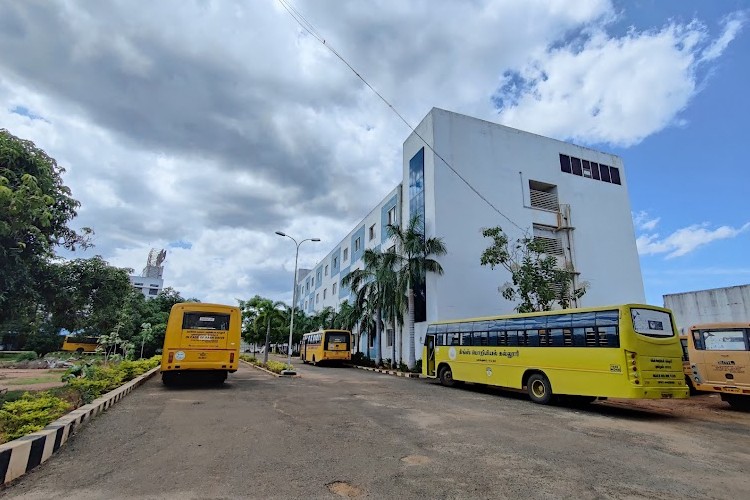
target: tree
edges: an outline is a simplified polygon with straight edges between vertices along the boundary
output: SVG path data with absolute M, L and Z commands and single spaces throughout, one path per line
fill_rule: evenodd
M 352 271 L 342 279 L 342 286 L 350 286 L 355 293 L 356 303 L 361 304 L 367 303 L 373 309 L 375 325 L 374 337 L 376 344 L 376 361 L 379 365 L 382 361 L 381 346 L 381 334 L 383 322 L 383 313 L 387 308 L 390 312 L 391 304 L 395 301 L 398 274 L 393 270 L 396 262 L 395 254 L 389 253 L 383 253 L 370 249 L 366 249 L 363 256 L 363 268 Z M 360 308 L 363 312 L 367 313 L 367 308 Z
M 150 323 L 142 323 L 140 332 L 138 336 L 138 340 L 140 341 L 141 345 L 140 357 L 142 360 L 143 356 L 145 343 L 148 341 L 153 341 L 154 333 Z
M 66 262 L 49 264 L 48 281 L 41 287 L 45 308 L 51 316 L 52 324 L 58 329 L 63 328 L 86 335 L 95 336 L 111 331 L 123 317 L 126 322 L 134 320 L 133 314 L 122 314 L 126 304 L 125 300 L 133 290 L 128 277 L 130 270 L 111 266 L 99 256 L 87 259 L 77 259 Z M 135 331 L 134 325 L 129 328 L 124 328 L 120 324 L 121 336 L 129 338 L 128 333 Z
M 55 160 L 31 142 L 17 138 L 4 129 L 0 129 L 0 326 L 11 320 L 23 319 L 33 321 L 39 296 L 38 288 L 44 280 L 49 260 L 54 257 L 54 249 L 59 246 L 71 250 L 88 247 L 91 230 L 84 227 L 79 234 L 67 225 L 75 217 L 79 202 L 72 198 L 70 189 L 62 183 L 64 169 L 58 166 Z
M 264 363 L 267 362 L 272 330 L 273 328 L 278 337 L 284 325 L 285 315 L 283 309 L 285 304 L 279 301 L 275 302 L 269 299 L 257 295 L 246 301 L 239 301 L 242 310 L 243 322 L 243 335 L 247 341 L 251 341 L 255 343 L 259 342 L 262 337 L 262 332 L 265 332 Z
M 397 225 L 387 225 L 388 236 L 396 240 L 396 253 L 391 253 L 397 263 L 399 277 L 398 282 L 401 289 L 407 296 L 408 323 L 409 335 L 409 349 L 407 365 L 411 370 L 415 365 L 415 334 L 414 330 L 415 316 L 415 291 L 419 289 L 420 295 L 424 293 L 427 273 L 443 274 L 443 267 L 431 256 L 440 256 L 446 254 L 447 250 L 441 238 L 432 237 L 426 238 L 422 217 L 418 214 L 412 216 L 405 231 Z
M 501 266 L 510 272 L 512 281 L 499 288 L 503 298 L 510 301 L 521 300 L 515 309 L 520 312 L 548 311 L 557 303 L 564 309 L 570 307 L 571 302 L 583 296 L 586 292 L 587 285 L 575 286 L 575 274 L 570 268 L 560 269 L 556 258 L 546 253 L 543 243 L 539 240 L 527 236 L 512 243 L 499 226 L 483 229 L 482 236 L 492 239 L 493 243 L 481 254 L 480 263 L 484 266 L 489 265 L 491 269 Z

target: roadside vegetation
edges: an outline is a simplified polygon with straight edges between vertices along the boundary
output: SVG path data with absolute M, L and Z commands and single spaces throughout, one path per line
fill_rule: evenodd
M 0 397 L 0 444 L 41 429 L 51 422 L 78 407 L 91 402 L 102 395 L 139 376 L 158 365 L 161 357 L 156 356 L 151 358 L 134 361 L 128 360 L 117 360 L 106 363 L 99 360 L 79 362 L 65 371 L 62 375 L 63 386 L 44 391 L 8 392 Z
M 287 369 L 287 364 L 276 361 L 270 360 L 266 361 L 262 361 L 253 356 L 245 354 L 241 354 L 240 359 L 259 367 L 263 368 L 279 375 L 283 370 Z

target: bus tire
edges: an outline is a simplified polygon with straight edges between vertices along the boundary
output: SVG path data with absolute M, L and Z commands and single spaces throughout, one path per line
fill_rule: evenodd
M 174 374 L 175 373 L 169 372 L 163 372 L 162 375 L 162 382 L 164 386 L 169 387 L 173 386 L 175 381 Z
M 545 405 L 550 404 L 553 399 L 553 394 L 550 382 L 546 376 L 542 373 L 534 373 L 529 378 L 527 382 L 527 388 L 530 399 L 535 403 Z
M 750 396 L 737 395 L 727 394 L 721 393 L 721 399 L 729 404 L 733 408 L 739 410 L 750 411 Z
M 697 395 L 698 393 L 697 389 L 696 389 L 692 380 L 688 375 L 685 375 L 686 386 L 687 385 L 688 386 L 690 395 Z
M 449 365 L 444 365 L 440 370 L 439 375 L 440 383 L 447 387 L 452 387 L 455 385 L 455 381 L 453 378 L 452 371 Z
M 312 358 L 311 363 L 313 366 L 317 366 L 317 361 L 316 363 L 315 355 L 313 355 Z
M 80 348 L 77 348 L 75 352 L 80 355 L 83 354 L 84 350 L 85 349 L 78 347 Z

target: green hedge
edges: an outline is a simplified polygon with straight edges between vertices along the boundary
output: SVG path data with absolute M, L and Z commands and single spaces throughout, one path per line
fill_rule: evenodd
M 90 402 L 113 389 L 159 365 L 161 356 L 142 360 L 104 364 L 100 362 L 78 365 L 68 370 L 63 376 L 66 386 L 57 390 L 34 393 L 25 393 L 16 401 L 6 401 L 0 408 L 0 442 L 4 442 L 41 429 L 74 408 Z
M 288 367 L 285 363 L 270 360 L 266 363 L 264 363 L 253 356 L 241 354 L 240 359 L 273 372 L 279 374 Z

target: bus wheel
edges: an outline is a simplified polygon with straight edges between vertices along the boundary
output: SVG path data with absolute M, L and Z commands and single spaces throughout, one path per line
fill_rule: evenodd
M 729 404 L 732 408 L 746 411 L 750 411 L 750 396 L 734 395 L 725 394 L 721 394 L 721 399 Z
M 214 381 L 216 385 L 223 385 L 227 378 L 227 372 L 222 371 L 218 371 L 220 372 L 215 373 L 213 382 Z
M 545 405 L 550 403 L 553 397 L 551 385 L 548 379 L 544 374 L 538 373 L 534 373 L 529 378 L 527 384 L 528 393 L 531 400 L 536 403 Z
M 452 375 L 452 371 L 450 367 L 446 365 L 441 368 L 439 375 L 439 377 L 441 384 L 447 387 L 453 387 L 455 384 L 455 382 Z
M 687 375 L 685 375 L 686 383 L 689 389 L 689 394 L 692 395 L 696 395 L 699 393 L 698 392 L 695 387 L 691 378 Z
M 313 355 L 311 362 L 311 363 L 313 366 L 317 366 L 316 359 L 315 360 L 315 355 Z
M 169 387 L 174 385 L 174 373 L 170 372 L 163 372 L 162 375 L 162 381 L 163 385 Z
M 84 349 L 79 347 L 75 352 L 80 355 L 83 354 L 84 350 Z

